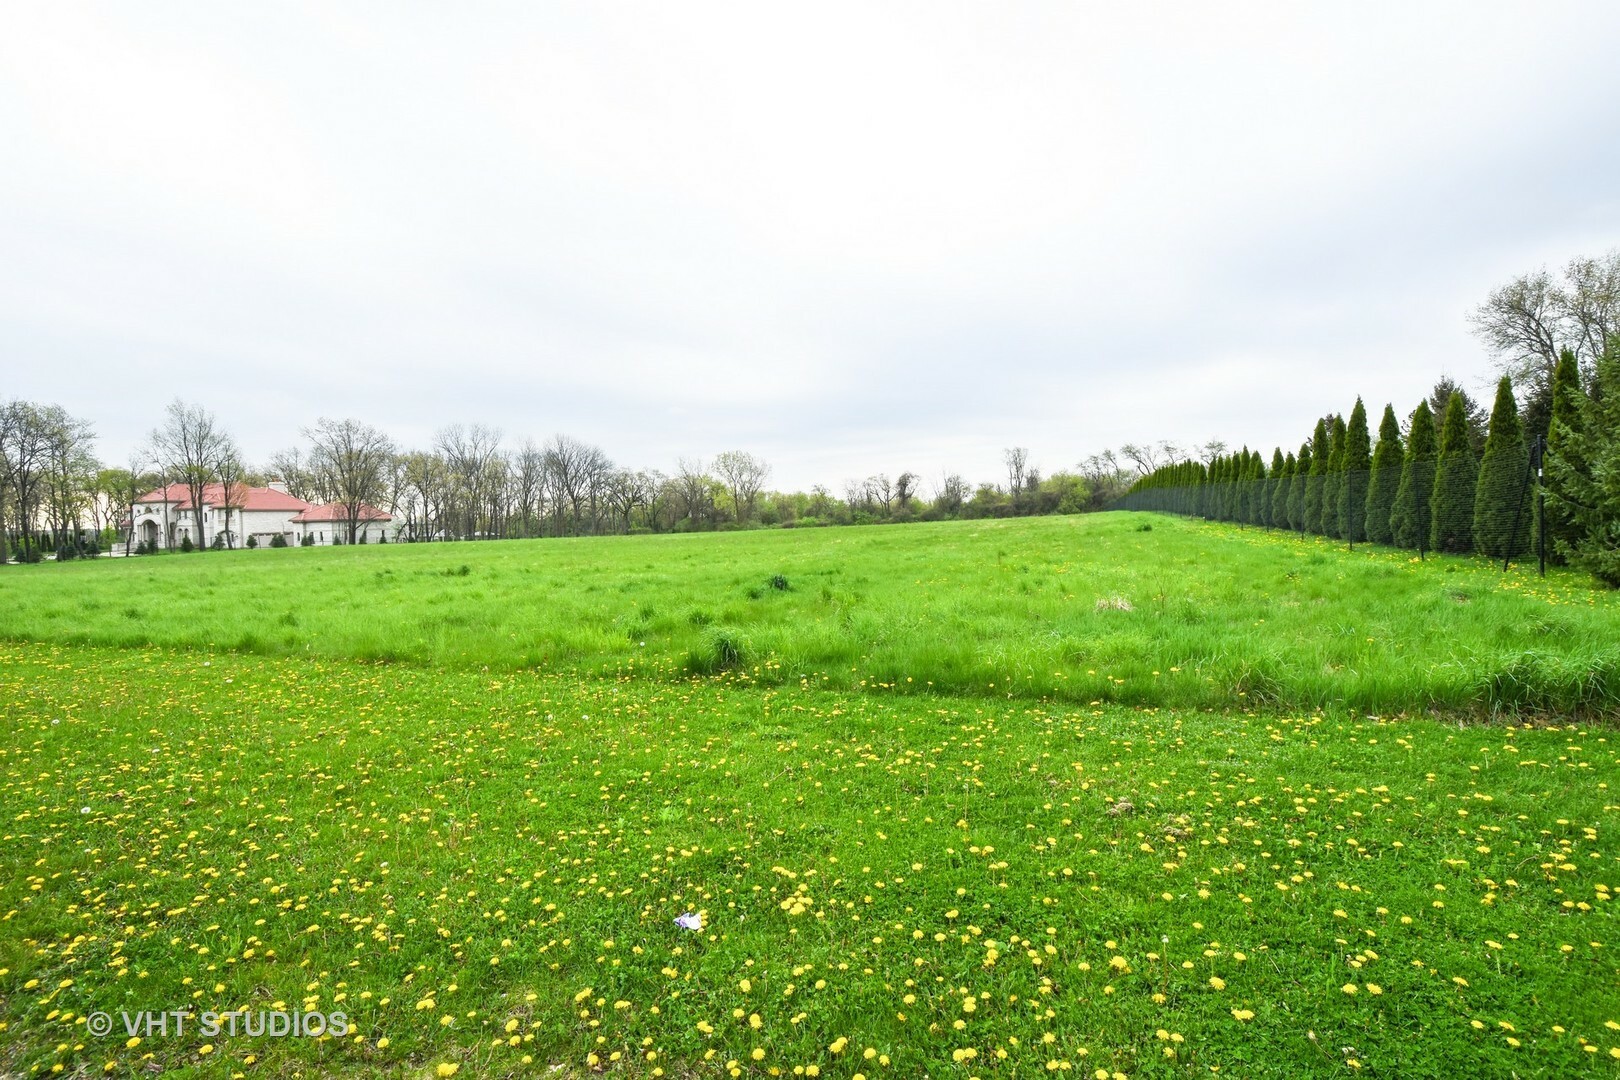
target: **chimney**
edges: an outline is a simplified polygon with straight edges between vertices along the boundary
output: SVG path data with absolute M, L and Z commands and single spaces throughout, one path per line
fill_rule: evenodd
M 280 480 L 270 480 L 267 485 L 269 489 L 284 494 L 288 494 L 288 489 L 286 483 Z

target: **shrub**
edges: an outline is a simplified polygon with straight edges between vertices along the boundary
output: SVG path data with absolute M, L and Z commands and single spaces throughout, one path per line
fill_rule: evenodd
M 273 548 L 286 548 L 288 545 L 285 535 L 278 532 L 272 536 L 268 545 Z
M 247 539 L 246 546 L 250 549 L 256 549 L 259 545 L 258 539 L 256 535 L 250 534 Z
M 188 533 L 183 539 L 180 547 L 181 553 L 190 553 L 195 551 L 195 546 Z
M 300 542 L 300 546 L 307 547 L 314 546 L 315 542 L 313 534 L 306 533 Z

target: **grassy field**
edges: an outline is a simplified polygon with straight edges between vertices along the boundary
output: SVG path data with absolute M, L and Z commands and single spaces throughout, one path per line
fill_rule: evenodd
M 0 957 L 6 1072 L 22 1076 L 56 1067 L 134 1076 L 150 1061 L 226 1073 L 422 1072 L 459 1064 L 471 1075 L 546 1075 L 551 1064 L 666 1075 L 1031 1076 L 1055 1069 L 1151 1077 L 1199 1074 L 1555 1075 L 1620 1073 L 1620 940 L 1614 932 L 1616 740 L 1589 728 L 1450 727 L 1427 721 L 1193 713 L 736 686 L 724 678 L 679 685 L 30 645 L 0 655 L 0 700 L 8 701 L 0 778 L 6 809 Z M 347 1040 L 90 1037 L 82 1019 L 95 1010 L 272 1008 L 346 1011 L 356 1030 Z M 705 916 L 700 933 L 673 925 L 688 910 Z
M 0 1076 L 522 1076 L 942 1078 L 1268 1076 L 1620 1076 L 1619 735 L 1602 715 L 1457 721 L 1491 706 L 1478 684 L 1488 671 L 1562 672 L 1595 705 L 1615 636 L 1614 602 L 1568 578 L 1498 577 L 1468 561 L 1427 563 L 1155 517 L 723 536 L 277 552 L 29 568 L 0 576 Z M 296 1038 L 124 1029 L 123 1012 L 344 1012 L 346 1035 Z M 1275 666 L 1269 689 L 1225 680 L 1266 655 Z M 1086 659 L 1049 651 L 1053 634 L 1086 644 Z M 744 662 L 716 671 L 723 637 L 744 650 Z
M 1620 596 L 1594 591 L 1574 573 L 1555 572 L 1542 582 L 1529 567 L 1506 574 L 1480 560 L 1443 558 L 1421 563 L 1390 549 L 1343 550 L 1324 541 L 1152 515 L 1117 514 L 875 528 L 470 544 L 270 550 L 10 568 L 0 574 L 0 638 L 119 646 L 156 645 L 279 656 L 370 659 L 502 672 L 540 670 L 672 679 L 712 671 L 734 655 L 756 683 L 855 690 L 882 685 L 987 696 L 1188 707 L 1267 703 L 1281 706 L 1480 713 L 1510 707 L 1566 712 L 1620 709 Z

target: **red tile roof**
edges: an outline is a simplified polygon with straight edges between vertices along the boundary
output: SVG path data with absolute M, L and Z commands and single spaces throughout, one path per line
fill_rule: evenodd
M 277 511 L 300 512 L 310 509 L 312 504 L 275 489 L 231 485 L 231 509 L 250 511 Z M 186 484 L 176 483 L 148 493 L 135 501 L 139 503 L 158 503 L 167 502 L 177 504 L 176 509 L 188 512 L 191 508 L 190 491 Z M 224 484 L 210 483 L 203 487 L 203 500 L 205 507 L 220 507 L 224 500 Z
M 291 521 L 299 523 L 345 522 L 349 521 L 349 508 L 346 504 L 331 503 L 317 507 L 311 507 L 293 517 Z M 365 504 L 360 504 L 356 520 L 361 522 L 376 521 L 391 521 L 391 515 Z

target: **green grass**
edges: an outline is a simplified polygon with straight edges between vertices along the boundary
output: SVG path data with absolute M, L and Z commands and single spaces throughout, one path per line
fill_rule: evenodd
M 9 568 L 0 573 L 0 638 L 108 645 L 156 645 L 279 656 L 373 659 L 465 669 L 565 671 L 661 679 L 737 667 L 759 684 L 930 689 L 985 696 L 1191 707 L 1262 703 L 1280 706 L 1483 713 L 1505 708 L 1552 712 L 1613 711 L 1620 707 L 1620 604 L 1567 571 L 1539 580 L 1529 567 L 1504 575 L 1484 561 L 1441 557 L 1422 563 L 1392 549 L 1345 550 L 1323 541 L 1151 515 L 1115 514 L 1069 518 L 708 535 L 255 551 Z
M 1096 707 L 740 686 L 728 678 L 673 684 L 26 644 L 0 649 L 0 790 L 6 810 L 0 895 L 0 1072 L 146 1074 L 148 1064 L 219 1075 L 418 1074 L 445 1063 L 477 1076 L 584 1074 L 596 1063 L 627 1075 L 767 1075 L 1009 1077 L 1101 1069 L 1133 1076 L 1236 1075 L 1615 1075 L 1620 1022 L 1615 740 L 1604 730 Z M 95 1010 L 272 1008 L 345 1011 L 356 1030 L 347 1040 L 89 1037 L 82 1018 Z M 705 931 L 688 934 L 671 923 L 683 910 L 704 912 Z
M 0 572 L 0 806 L 0 1075 L 525 1076 L 932 1078 L 1266 1076 L 1620 1076 L 1620 948 L 1616 920 L 1620 760 L 1610 711 L 1615 602 L 1568 577 L 1499 576 L 1481 562 L 1429 562 L 1163 518 L 1111 517 L 769 534 L 259 552 L 22 568 Z M 343 1039 L 184 1035 L 91 1035 L 87 1016 L 178 1009 L 344 1011 L 354 1030 Z M 673 925 L 688 910 L 704 914 L 702 932 Z

